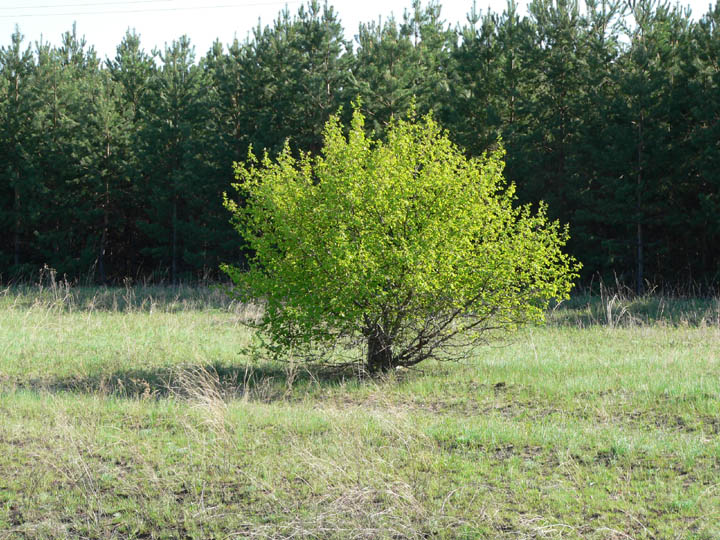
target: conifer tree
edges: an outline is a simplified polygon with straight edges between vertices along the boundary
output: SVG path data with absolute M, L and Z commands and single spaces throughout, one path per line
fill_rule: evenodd
M 183 257 L 189 240 L 193 237 L 191 212 L 188 205 L 198 191 L 201 177 L 195 168 L 197 155 L 203 150 L 197 146 L 195 138 L 205 122 L 206 112 L 203 101 L 204 83 L 202 70 L 195 62 L 194 49 L 186 35 L 166 47 L 164 51 L 156 53 L 163 65 L 154 72 L 146 97 L 147 115 L 142 134 L 143 168 L 143 196 L 147 202 L 145 221 L 140 224 L 150 244 L 142 251 L 150 257 L 157 269 L 169 269 L 169 277 L 173 284 L 177 282 L 184 267 Z
M 474 155 L 479 155 L 494 145 L 501 134 L 504 90 L 502 83 L 502 60 L 503 52 L 498 39 L 498 14 L 489 12 L 482 16 L 474 5 L 472 10 L 468 15 L 468 23 L 461 29 L 461 40 L 454 46 L 453 55 L 456 66 L 452 71 L 452 82 L 450 89 L 452 106 L 445 120 L 455 139 L 465 148 Z
M 322 9 L 316 0 L 312 0 L 306 7 L 302 5 L 295 17 L 291 17 L 288 9 L 282 10 L 272 27 L 255 29 L 252 41 L 246 44 L 243 54 L 232 53 L 244 68 L 245 97 L 248 101 L 249 141 L 256 150 L 268 149 L 273 154 L 281 149 L 286 139 L 291 138 L 298 149 L 317 151 L 320 147 L 323 126 L 332 112 L 349 98 L 344 92 L 348 88 L 349 67 L 348 44 L 344 40 L 342 27 L 333 9 L 326 4 Z
M 143 262 L 140 250 L 148 245 L 143 245 L 145 238 L 137 227 L 147 200 L 147 190 L 143 191 L 148 183 L 147 172 L 143 168 L 143 160 L 149 161 L 143 151 L 143 142 L 142 137 L 149 114 L 147 108 L 150 85 L 155 69 L 154 59 L 142 49 L 140 37 L 134 32 L 128 31 L 117 48 L 114 58 L 106 60 L 106 68 L 113 82 L 117 87 L 118 112 L 125 118 L 126 133 L 124 137 L 125 146 L 118 147 L 115 156 L 121 178 L 116 185 L 115 199 L 113 205 L 117 212 L 113 227 L 117 235 L 110 238 L 113 245 L 112 249 L 116 263 L 116 271 L 121 277 L 135 274 Z
M 639 0 L 629 5 L 633 25 L 628 28 L 630 43 L 629 49 L 621 58 L 621 69 L 617 73 L 620 92 L 617 104 L 619 108 L 615 152 L 623 166 L 614 194 L 622 202 L 623 220 L 627 228 L 625 265 L 628 269 L 634 263 L 634 278 L 636 293 L 641 294 L 645 291 L 647 250 L 653 249 L 652 261 L 663 258 L 659 250 L 658 220 L 664 215 L 663 207 L 672 196 L 664 190 L 673 190 L 671 172 L 674 166 L 667 153 L 669 142 L 669 87 L 677 72 L 677 56 L 672 37 L 679 13 L 666 3 L 655 0 Z M 652 270 L 659 274 L 664 270 L 657 266 Z
M 402 23 L 398 23 L 395 18 L 360 25 L 356 38 L 357 46 L 352 74 L 352 91 L 362 102 L 372 130 L 381 135 L 392 116 L 402 114 L 414 101 L 419 112 L 437 111 L 440 117 L 449 116 L 450 84 L 452 68 L 452 48 L 456 38 L 455 33 L 448 29 L 441 17 L 441 8 L 439 3 L 432 1 L 423 9 L 419 0 L 414 0 L 410 11 L 405 12 Z
M 681 92 L 685 97 L 682 115 L 691 121 L 686 136 L 676 152 L 683 157 L 678 175 L 682 196 L 681 203 L 677 205 L 671 224 L 675 230 L 682 229 L 685 233 L 685 239 L 677 247 L 683 248 L 678 255 L 679 259 L 694 262 L 692 277 L 713 283 L 720 279 L 720 219 L 720 117 L 720 2 L 716 2 L 684 38 L 682 50 L 684 57 L 680 63 L 683 73 L 675 83 L 676 92 Z M 674 126 L 679 122 L 676 116 L 673 120 Z
M 402 34 L 395 19 L 391 18 L 383 22 L 381 21 L 361 24 L 356 38 L 358 47 L 355 53 L 355 60 L 352 71 L 353 92 L 357 94 L 363 104 L 363 108 L 367 115 L 369 127 L 377 133 L 382 133 L 387 122 L 395 114 L 399 114 L 408 108 L 417 90 L 413 85 L 415 78 L 410 70 L 414 62 L 414 51 L 409 36 Z
M 617 233 L 624 227 L 620 220 L 626 211 L 615 206 L 619 202 L 612 193 L 621 174 L 611 151 L 616 140 L 614 101 L 620 93 L 619 82 L 616 72 L 618 59 L 621 51 L 619 39 L 622 5 L 616 0 L 602 0 L 598 2 L 586 2 L 585 65 L 586 69 L 583 76 L 586 91 L 578 102 L 580 123 L 577 127 L 577 141 L 572 147 L 575 154 L 574 169 L 573 199 L 575 203 L 568 218 L 576 232 L 569 243 L 569 248 L 575 253 L 581 253 L 589 274 L 598 273 L 606 279 L 611 280 L 623 270 L 618 264 Z
M 30 48 L 23 48 L 23 35 L 17 28 L 11 37 L 11 46 L 0 48 L 0 194 L 0 225 L 9 233 L 0 240 L 0 274 L 9 269 L 16 273 L 21 272 L 21 264 L 27 262 L 24 255 L 29 248 L 29 198 L 33 189 L 31 178 L 31 160 L 33 132 L 33 111 L 31 100 L 32 77 L 35 66 Z
M 547 200 L 550 208 L 554 208 L 554 216 L 567 221 L 573 204 L 573 188 L 567 184 L 576 179 L 576 157 L 573 153 L 577 147 L 578 131 L 584 111 L 582 107 L 587 92 L 586 21 L 580 14 L 577 0 L 534 0 L 529 7 L 535 41 L 524 62 L 524 74 L 527 88 L 533 90 L 524 98 L 523 109 L 525 124 L 521 141 L 514 140 L 524 149 L 513 158 L 510 170 L 525 179 L 518 185 L 521 196 L 532 201 Z
M 97 71 L 93 78 L 88 92 L 89 102 L 88 116 L 85 125 L 86 138 L 81 163 L 87 186 L 87 194 L 92 204 L 92 221 L 87 230 L 95 235 L 95 240 L 91 245 L 96 248 L 97 276 L 101 283 L 106 283 L 117 267 L 122 268 L 122 263 L 116 260 L 116 244 L 121 242 L 127 217 L 120 211 L 122 198 L 127 195 L 128 185 L 126 174 L 128 156 L 130 147 L 131 119 L 124 109 L 120 98 L 121 86 L 113 80 L 108 70 Z
M 64 34 L 59 47 L 40 46 L 37 51 L 38 64 L 35 88 L 36 109 L 35 118 L 37 133 L 37 193 L 42 205 L 35 224 L 35 244 L 39 260 L 56 268 L 60 272 L 78 276 L 91 268 L 97 258 L 96 241 L 88 231 L 92 222 L 93 200 L 82 165 L 82 157 L 90 144 L 88 132 L 84 129 L 89 113 L 89 96 L 99 63 L 92 47 L 86 48 L 86 43 L 74 28 Z

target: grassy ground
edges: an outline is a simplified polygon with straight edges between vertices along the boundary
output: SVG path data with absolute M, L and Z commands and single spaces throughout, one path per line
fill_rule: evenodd
M 164 289 L 72 289 L 57 285 L 46 288 L 0 290 L 0 538 L 463 538 L 720 539 L 720 302 L 713 300 L 578 298 L 552 312 L 548 326 L 524 330 L 507 343 L 478 350 L 472 361 L 460 364 L 432 364 L 382 380 L 359 380 L 263 363 L 251 364 L 239 353 L 251 338 L 239 323 L 248 314 L 216 290 Z

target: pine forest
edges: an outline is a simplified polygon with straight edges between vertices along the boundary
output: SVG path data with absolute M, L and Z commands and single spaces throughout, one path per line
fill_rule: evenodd
M 288 139 L 294 152 L 317 152 L 321 147 L 323 125 L 338 109 L 348 119 L 358 103 L 374 136 L 382 137 L 392 116 L 405 115 L 412 105 L 421 115 L 430 112 L 469 157 L 504 146 L 507 178 L 516 184 L 518 203 L 547 203 L 550 216 L 570 226 L 569 250 L 583 265 L 581 282 L 616 281 L 641 292 L 649 287 L 717 287 L 720 277 L 720 2 L 693 17 L 688 9 L 655 0 L 532 0 L 526 14 L 511 0 L 501 14 L 468 7 L 467 23 L 453 27 L 444 21 L 440 3 L 413 3 L 402 16 L 359 25 L 351 41 L 332 5 L 309 2 L 294 13 L 284 9 L 270 26 L 259 27 L 245 40 L 226 45 L 218 42 L 201 57 L 185 35 L 160 50 L 146 51 L 139 35 L 129 30 L 111 58 L 102 59 L 74 27 L 54 43 L 27 43 L 19 28 L 0 48 L 0 228 L 0 282 L 30 279 L 46 266 L 73 281 L 114 284 L 125 279 L 171 282 L 218 278 L 220 263 L 242 265 L 249 254 L 231 224 L 222 199 L 233 181 L 233 163 L 246 160 L 249 152 L 277 154 Z

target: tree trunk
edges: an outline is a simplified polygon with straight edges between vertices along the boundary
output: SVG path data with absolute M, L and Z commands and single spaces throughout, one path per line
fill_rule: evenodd
M 19 167 L 15 172 L 14 199 L 14 215 L 15 221 L 13 245 L 14 255 L 14 264 L 16 271 L 20 263 L 20 237 L 22 221 L 21 220 L 21 204 L 20 181 Z M 15 82 L 15 113 L 18 118 L 19 114 L 18 108 L 19 106 L 19 94 L 20 78 L 18 73 L 16 71 Z M 14 135 L 17 136 L 17 130 Z
M 21 219 L 21 199 L 19 187 L 16 182 L 14 189 L 14 212 L 15 216 L 14 239 L 13 243 L 14 245 L 14 265 L 17 269 L 20 263 L 20 241 Z
M 177 195 L 175 195 L 173 200 L 172 217 L 172 260 L 171 277 L 173 285 L 177 285 Z
M 367 333 L 367 370 L 371 373 L 386 372 L 394 367 L 394 362 L 391 344 L 391 339 L 387 335 L 379 324 L 375 324 Z
M 638 168 L 636 188 L 636 216 L 637 221 L 636 240 L 636 292 L 638 296 L 644 295 L 644 258 L 643 229 L 642 224 L 643 220 L 642 213 L 642 180 L 643 139 L 643 117 L 642 113 L 638 127 L 639 136 L 638 147 Z
M 103 228 L 101 238 L 101 242 L 98 266 L 100 281 L 104 286 L 107 282 L 105 267 L 105 256 L 107 247 L 109 227 L 109 210 L 110 200 L 109 179 L 107 175 L 105 177 L 105 189 L 103 207 Z M 105 160 L 105 167 L 109 169 L 110 151 L 109 138 L 106 143 Z

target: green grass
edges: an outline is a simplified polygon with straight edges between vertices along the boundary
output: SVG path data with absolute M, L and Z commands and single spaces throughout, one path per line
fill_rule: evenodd
M 720 320 L 717 300 L 577 298 L 552 312 L 548 326 L 523 330 L 506 343 L 483 347 L 465 363 L 428 364 L 381 380 L 361 379 L 250 360 L 240 353 L 252 338 L 241 322 L 250 313 L 215 290 L 180 288 L 75 289 L 59 285 L 44 288 L 16 288 L 0 291 L 0 538 L 455 538 L 720 539 Z

